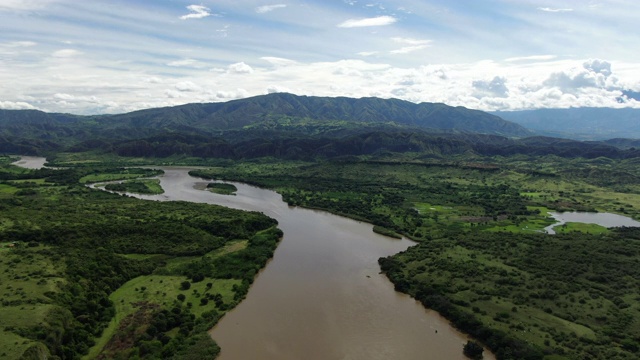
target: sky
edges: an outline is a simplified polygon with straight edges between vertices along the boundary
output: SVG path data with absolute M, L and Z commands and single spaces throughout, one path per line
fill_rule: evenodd
M 348 0 L 187 0 L 0 0 L 0 109 L 30 109 L 78 114 L 122 113 L 141 109 L 199 102 L 220 102 L 277 92 L 287 92 L 299 95 L 396 98 L 418 103 L 433 102 L 488 111 L 580 107 L 640 107 L 640 37 L 636 28 L 640 13 L 640 0 L 420 0 L 374 1 Z

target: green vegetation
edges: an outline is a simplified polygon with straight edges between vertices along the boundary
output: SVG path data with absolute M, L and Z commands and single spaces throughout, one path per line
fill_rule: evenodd
M 224 195 L 235 195 L 235 192 L 238 190 L 237 187 L 232 184 L 224 183 L 210 183 L 208 184 L 207 185 L 207 189 L 212 192 Z
M 571 223 L 556 228 L 560 234 L 552 236 L 541 233 L 543 228 L 554 223 L 548 211 L 608 211 L 640 218 L 640 172 L 633 161 L 570 160 L 554 157 L 538 158 L 535 164 L 522 157 L 448 160 L 420 159 L 418 154 L 385 155 L 381 158 L 367 157 L 311 162 L 285 162 L 267 159 L 243 162 L 192 172 L 199 177 L 241 181 L 278 190 L 289 204 L 321 209 L 373 223 L 377 232 L 402 234 L 421 242 L 405 252 L 379 261 L 381 266 L 398 290 L 410 294 L 428 307 L 436 310 L 491 349 L 499 359 L 636 359 L 640 345 L 640 289 L 639 285 L 640 235 L 635 229 L 607 229 L 596 225 Z
M 548 211 L 608 211 L 640 220 L 640 153 L 632 141 L 586 142 L 540 137 L 509 139 L 494 134 L 529 135 L 526 130 L 482 113 L 437 104 L 420 106 L 397 101 L 311 98 L 275 94 L 224 104 L 199 104 L 103 117 L 86 117 L 36 112 L 1 112 L 0 125 L 20 123 L 21 127 L 5 127 L 0 146 L 5 151 L 29 154 L 48 152 L 50 162 L 67 169 L 24 170 L 8 165 L 12 158 L 0 156 L 0 285 L 3 317 L 1 346 L 10 358 L 48 356 L 71 359 L 86 354 L 90 358 L 212 358 L 220 350 L 208 338 L 205 331 L 244 297 L 254 277 L 272 255 L 280 235 L 273 221 L 261 215 L 196 204 L 147 202 L 85 188 L 84 183 L 125 181 L 107 186 L 118 191 L 158 193 L 158 185 L 143 179 L 159 174 L 154 170 L 134 168 L 149 164 L 210 166 L 192 174 L 216 180 L 240 181 L 277 190 L 290 205 L 321 209 L 374 224 L 374 231 L 390 236 L 405 236 L 420 242 L 406 252 L 380 260 L 380 265 L 397 288 L 439 312 L 490 349 L 501 359 L 636 359 L 640 350 L 639 234 L 637 229 L 606 229 L 595 225 L 571 223 L 558 227 L 556 237 L 540 233 L 553 222 Z M 474 341 L 463 348 L 468 357 L 477 357 L 480 349 Z M 233 193 L 231 186 L 213 185 L 213 191 Z M 427 132 L 426 127 L 455 130 Z
M 588 235 L 577 232 L 552 236 L 541 234 L 522 234 L 475 232 L 424 242 L 394 257 L 380 259 L 381 268 L 394 283 L 398 291 L 409 293 L 428 307 L 436 310 L 452 321 L 456 326 L 480 340 L 496 351 L 497 358 L 533 359 L 542 358 L 544 353 L 553 353 L 571 358 L 614 359 L 633 359 L 637 356 L 628 345 L 638 342 L 640 310 L 637 305 L 640 274 L 637 262 L 640 257 L 640 230 L 633 228 L 623 228 L 604 235 Z
M 156 179 L 147 179 L 143 180 L 125 181 L 121 183 L 112 183 L 105 185 L 105 189 L 110 191 L 123 192 L 142 194 L 148 194 L 152 195 L 165 193 L 160 185 L 160 181 Z
M 206 333 L 222 315 L 243 299 L 255 275 L 271 257 L 281 235 L 274 220 L 256 212 L 246 212 L 210 205 L 179 202 L 149 202 L 91 189 L 82 184 L 89 181 L 149 176 L 158 173 L 154 170 L 88 166 L 57 170 L 26 170 L 5 165 L 0 168 L 0 308 L 1 355 L 9 359 L 46 357 L 72 359 L 85 355 L 89 358 L 201 358 L 214 357 L 219 349 Z M 181 290 L 184 282 L 190 285 L 188 290 Z

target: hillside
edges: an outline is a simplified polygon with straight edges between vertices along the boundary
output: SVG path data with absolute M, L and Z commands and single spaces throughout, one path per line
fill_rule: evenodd
M 228 130 L 248 127 L 267 128 L 282 126 L 295 127 L 296 124 L 306 123 L 310 119 L 323 122 L 340 121 L 348 123 L 387 124 L 416 127 L 424 129 L 439 129 L 509 136 L 527 136 L 533 133 L 522 127 L 485 112 L 441 104 L 425 103 L 418 104 L 396 99 L 364 98 L 358 99 L 342 97 L 335 98 L 300 96 L 283 93 L 278 93 L 221 103 L 201 104 L 190 104 L 176 107 L 145 110 L 111 117 L 106 120 L 115 125 L 166 127 L 189 126 L 194 128 L 210 130 Z
M 395 99 L 364 98 L 360 99 L 311 97 L 279 93 L 221 103 L 195 104 L 143 110 L 117 115 L 78 116 L 66 114 L 53 114 L 31 110 L 0 110 L 0 152 L 26 154 L 96 151 L 130 157 L 152 157 L 163 158 L 175 155 L 194 157 L 240 159 L 267 157 L 294 159 L 330 158 L 341 156 L 355 156 L 389 152 L 401 153 L 412 152 L 435 157 L 448 157 L 458 155 L 500 156 L 521 155 L 554 155 L 569 158 L 578 157 L 595 158 L 600 156 L 619 159 L 638 156 L 633 141 L 589 142 L 537 136 L 521 126 L 480 111 L 429 103 L 416 104 Z
M 582 140 L 601 140 L 615 138 L 640 138 L 640 109 L 626 108 L 621 109 L 605 108 L 570 108 L 568 109 L 542 109 L 534 110 L 493 112 L 493 114 L 545 135 L 563 137 Z

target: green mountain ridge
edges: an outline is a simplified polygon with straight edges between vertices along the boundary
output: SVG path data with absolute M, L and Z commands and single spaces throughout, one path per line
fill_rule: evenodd
M 455 155 L 506 156 L 517 154 L 530 155 L 555 155 L 563 157 L 595 157 L 626 158 L 638 156 L 636 151 L 629 141 L 587 142 L 539 136 L 523 127 L 481 111 L 430 103 L 417 104 L 395 99 L 364 98 L 360 99 L 299 96 L 283 93 L 278 93 L 221 103 L 191 104 L 172 107 L 141 110 L 125 114 L 85 116 L 47 113 L 33 110 L 0 110 L 0 153 L 39 154 L 66 151 L 74 152 L 97 151 L 125 156 L 164 157 L 175 155 L 237 159 L 271 156 L 292 159 L 308 159 L 319 157 L 357 156 L 388 152 L 416 152 L 439 157 Z

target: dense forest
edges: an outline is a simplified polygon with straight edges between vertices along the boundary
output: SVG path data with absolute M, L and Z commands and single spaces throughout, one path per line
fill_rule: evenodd
M 526 157 L 486 158 L 481 162 L 449 161 L 396 155 L 384 158 L 354 157 L 325 162 L 287 162 L 267 160 L 228 164 L 208 170 L 192 171 L 197 176 L 243 181 L 278 190 L 289 204 L 326 210 L 376 224 L 375 231 L 392 236 L 400 234 L 420 242 L 402 254 L 380 259 L 381 268 L 400 291 L 410 294 L 429 308 L 437 310 L 463 331 L 472 335 L 493 351 L 498 359 L 634 359 L 638 356 L 640 336 L 639 285 L 636 270 L 640 258 L 638 230 L 634 228 L 610 230 L 597 225 L 570 223 L 559 229 L 560 235 L 544 235 L 543 228 L 554 222 L 548 216 L 548 211 L 612 211 L 640 219 L 639 170 L 633 160 L 617 161 L 603 158 L 570 160 L 557 157 L 538 157 L 535 165 Z
M 81 183 L 88 179 L 118 179 L 152 175 L 158 171 L 143 169 L 93 168 L 50 170 L 26 170 L 7 166 L 8 158 L 2 158 L 4 164 L 0 171 L 0 225 L 0 283 L 3 289 L 0 312 L 3 318 L 1 348 L 5 357 L 76 359 L 90 352 L 97 358 L 201 358 L 215 355 L 219 349 L 206 333 L 225 312 L 234 307 L 245 295 L 257 272 L 272 255 L 281 235 L 274 220 L 258 213 L 243 212 L 216 206 L 181 202 L 148 202 L 88 188 Z M 144 284 L 122 298 L 122 305 L 113 297 L 116 290 L 126 288 L 129 281 Z M 130 303 L 135 305 L 122 311 L 121 307 Z M 117 309 L 120 322 L 113 322 Z

